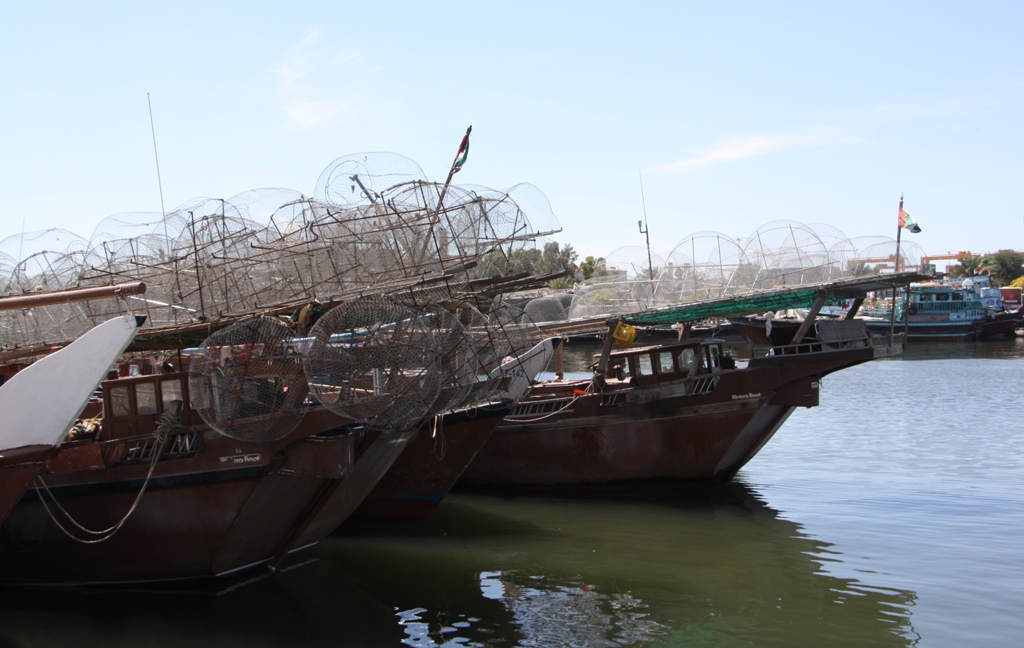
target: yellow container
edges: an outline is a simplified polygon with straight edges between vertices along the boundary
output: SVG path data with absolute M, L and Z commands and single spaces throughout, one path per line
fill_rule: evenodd
M 635 342 L 637 333 L 635 327 L 622 322 L 618 322 L 613 332 L 613 340 L 624 347 L 631 347 Z

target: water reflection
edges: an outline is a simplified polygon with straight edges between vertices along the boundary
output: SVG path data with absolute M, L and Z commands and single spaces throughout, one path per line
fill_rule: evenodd
M 389 523 L 361 521 L 346 528 L 347 536 L 332 539 L 318 550 L 321 557 L 353 573 L 373 596 L 403 611 L 414 611 L 419 634 L 406 637 L 409 645 L 623 646 L 657 644 L 731 644 L 910 645 L 917 639 L 909 618 L 915 594 L 825 574 L 823 563 L 842 559 L 829 544 L 808 536 L 761 501 L 755 491 L 740 482 L 684 494 L 663 490 L 612 498 L 501 498 L 460 494 L 452 496 L 433 519 L 399 529 Z
M 0 646 L 180 645 L 315 646 L 582 646 L 802 644 L 903 646 L 915 642 L 909 615 L 916 599 L 913 592 L 875 587 L 860 580 L 829 575 L 822 565 L 842 559 L 828 543 L 811 537 L 765 504 L 753 487 L 736 483 L 684 493 L 660 489 L 614 497 L 586 498 L 500 497 L 454 494 L 430 520 L 399 525 L 382 521 L 358 521 L 279 573 L 212 586 L 0 590 Z
M 1024 357 L 1024 336 L 1013 335 L 1003 339 L 996 339 L 972 342 L 926 343 L 912 343 L 908 345 L 903 358 L 909 360 L 962 359 L 1014 359 Z
M 0 588 L 0 646 L 188 646 L 371 646 L 400 645 L 402 634 L 393 610 L 365 593 L 351 575 L 329 562 L 313 560 L 291 565 L 280 572 L 242 581 L 155 586 L 85 588 Z

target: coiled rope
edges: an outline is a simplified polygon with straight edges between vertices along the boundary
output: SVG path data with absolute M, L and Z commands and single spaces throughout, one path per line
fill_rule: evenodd
M 171 433 L 184 429 L 180 422 L 180 417 L 170 412 L 165 412 L 161 418 L 160 424 L 154 434 L 156 442 L 148 473 L 139 492 L 130 508 L 118 522 L 108 528 L 100 530 L 92 530 L 77 522 L 71 515 L 58 501 L 40 475 L 36 477 L 34 487 L 45 510 L 58 529 L 71 539 L 82 544 L 94 544 L 103 542 L 111 538 L 121 529 L 137 508 L 151 480 L 160 457 L 166 449 Z M 72 525 L 81 532 L 93 537 L 84 539 L 71 531 L 57 518 L 43 494 L 49 496 L 51 502 Z

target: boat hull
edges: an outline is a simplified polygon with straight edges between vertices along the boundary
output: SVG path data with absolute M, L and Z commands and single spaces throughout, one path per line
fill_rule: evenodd
M 67 449 L 80 457 L 56 456 L 43 477 L 50 494 L 41 494 L 37 488 L 26 493 L 0 529 L 0 577 L 5 582 L 48 583 L 131 582 L 228 575 L 272 560 L 306 513 L 309 503 L 332 481 L 342 479 L 352 464 L 353 444 L 350 434 L 331 437 L 301 439 L 274 450 L 221 437 L 207 441 L 203 450 L 188 458 L 161 460 L 147 483 L 148 462 L 104 467 L 100 461 L 90 465 L 85 456 L 102 459 L 88 444 Z M 113 527 L 129 513 L 144 483 L 147 489 L 121 527 L 106 540 L 91 543 L 106 534 L 88 534 L 77 528 L 66 517 L 95 532 Z
M 720 372 L 713 390 L 698 394 L 688 393 L 682 381 L 635 386 L 609 384 L 602 393 L 578 395 L 561 409 L 545 414 L 539 404 L 564 387 L 536 387 L 514 412 L 501 424 L 464 474 L 460 484 L 478 488 L 588 488 L 667 480 L 698 482 L 713 482 L 730 480 L 772 437 L 796 407 L 818 405 L 818 381 L 826 374 L 876 358 L 873 348 L 861 348 L 758 358 L 745 368 Z
M 131 462 L 132 454 L 152 453 L 152 438 L 130 437 L 102 444 L 90 442 L 67 445 L 45 464 L 32 464 L 49 490 L 30 489 L 21 497 L 0 529 L 0 583 L 100 583 L 156 581 L 226 576 L 267 564 L 278 565 L 294 552 L 315 544 L 335 530 L 369 493 L 417 432 L 413 429 L 385 432 L 342 427 L 347 421 L 320 408 L 307 414 L 299 428 L 281 441 L 263 444 L 240 441 L 216 434 L 189 432 L 190 440 L 162 454 L 149 478 L 150 458 Z M 76 525 L 99 532 L 117 525 L 124 518 L 123 524 L 113 533 L 87 533 Z
M 430 516 L 473 460 L 511 408 L 510 406 L 492 406 L 455 412 L 445 415 L 435 431 L 432 420 L 423 424 L 415 437 L 356 510 L 354 515 L 363 517 L 416 519 Z
M 1021 320 L 1020 312 L 1006 312 L 992 317 L 981 319 L 953 321 L 911 317 L 909 324 L 897 321 L 891 326 L 896 333 L 906 332 L 908 341 L 913 342 L 965 342 L 1011 335 Z M 879 335 L 889 334 L 890 322 L 881 320 L 864 319 L 870 332 Z

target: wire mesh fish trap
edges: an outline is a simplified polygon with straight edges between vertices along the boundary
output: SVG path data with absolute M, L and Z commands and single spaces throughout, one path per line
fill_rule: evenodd
M 394 153 L 364 153 L 335 160 L 322 174 L 312 197 L 288 189 L 254 189 L 227 199 L 194 198 L 166 214 L 124 213 L 104 218 L 89 240 L 62 230 L 31 232 L 0 240 L 0 295 L 144 281 L 147 293 L 128 297 L 131 308 L 147 316 L 146 329 L 185 327 L 201 322 L 214 324 L 259 312 L 278 312 L 312 300 L 334 303 L 358 294 L 393 292 L 397 284 L 410 285 L 444 276 L 447 283 L 469 282 L 498 274 L 481 260 L 497 249 L 508 255 L 537 237 L 558 231 L 559 225 L 544 195 L 532 185 L 519 184 L 506 191 L 429 182 L 416 162 Z M 53 317 L 0 314 L 1 344 L 12 346 L 67 340 L 123 311 L 123 304 L 106 300 L 54 311 Z
M 379 429 L 397 429 L 414 424 L 428 414 L 440 394 L 439 347 L 430 318 L 383 296 L 360 298 L 336 307 L 319 319 L 310 331 L 313 339 L 304 361 L 304 370 L 313 396 L 331 411 Z
M 472 374 L 476 379 L 469 394 L 463 402 L 464 407 L 503 399 L 509 383 L 501 370 L 501 364 L 531 348 L 537 335 L 535 326 L 523 313 L 521 308 L 497 299 L 488 306 L 487 315 L 470 303 L 464 303 L 459 312 L 460 321 L 465 322 L 475 350 Z
M 471 393 L 478 379 L 472 370 L 476 363 L 476 351 L 471 337 L 456 315 L 438 304 L 423 307 L 424 320 L 431 326 L 433 334 L 438 346 L 438 366 L 440 385 L 439 394 L 427 415 L 434 415 L 457 408 L 464 403 Z
M 232 438 L 253 442 L 268 442 L 285 437 L 299 425 L 306 411 L 308 388 L 302 368 L 302 356 L 295 352 L 291 339 L 291 329 L 273 318 L 253 317 L 236 323 L 211 335 L 192 357 L 189 380 L 192 407 L 210 427 Z

